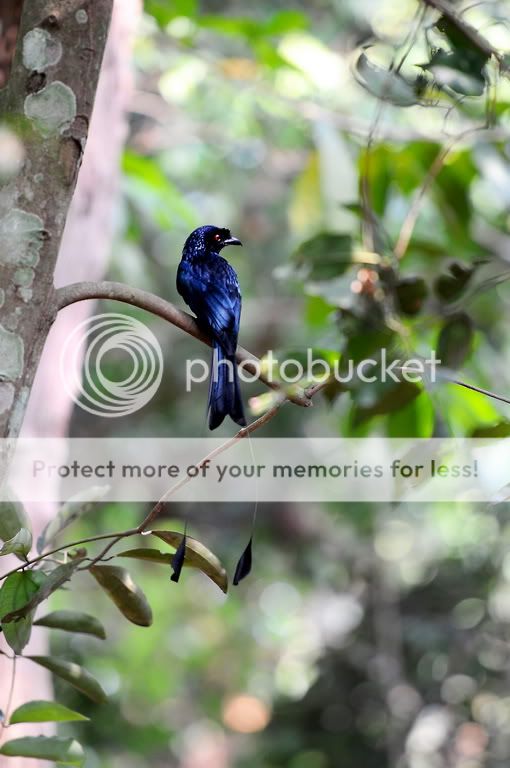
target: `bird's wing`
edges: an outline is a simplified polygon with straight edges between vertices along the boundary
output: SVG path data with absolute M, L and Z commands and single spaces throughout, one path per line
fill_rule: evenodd
M 237 276 L 234 270 L 227 261 L 219 256 L 211 265 L 181 264 L 178 275 L 178 290 L 197 317 L 199 323 L 222 347 L 227 354 L 234 354 L 237 344 L 241 307 L 241 297 Z

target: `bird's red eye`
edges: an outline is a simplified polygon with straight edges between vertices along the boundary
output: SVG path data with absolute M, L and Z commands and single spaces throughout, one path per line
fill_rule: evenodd
M 218 232 L 216 235 L 215 233 L 214 239 L 217 241 L 221 241 L 221 236 Z

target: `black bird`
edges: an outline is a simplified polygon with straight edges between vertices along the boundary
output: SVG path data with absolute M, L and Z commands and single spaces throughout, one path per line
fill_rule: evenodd
M 232 237 L 229 229 L 207 225 L 194 230 L 186 240 L 177 274 L 177 290 L 194 313 L 201 329 L 213 340 L 213 352 L 208 401 L 208 413 L 209 427 L 212 431 L 222 423 L 227 414 L 234 422 L 242 426 L 246 425 L 235 360 L 242 302 L 237 274 L 230 264 L 219 254 L 224 247 L 230 245 L 242 245 L 239 239 Z

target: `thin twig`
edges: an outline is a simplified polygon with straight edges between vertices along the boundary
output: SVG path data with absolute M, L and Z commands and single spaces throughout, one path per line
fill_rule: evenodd
M 407 251 L 412 235 L 420 213 L 425 196 L 431 186 L 442 169 L 447 157 L 456 145 L 468 134 L 485 130 L 485 126 L 476 126 L 478 127 L 468 129 L 450 139 L 445 146 L 440 149 L 427 173 L 423 182 L 416 194 L 402 225 L 394 251 L 395 255 L 398 260 L 402 259 Z
M 56 553 L 69 549 L 78 547 L 84 544 L 117 537 L 126 537 L 138 533 L 138 528 L 134 529 L 129 529 L 126 531 L 103 534 L 85 538 L 62 545 L 27 561 L 0 576 L 0 581 L 21 570 L 32 566 Z
M 211 340 L 199 327 L 194 317 L 187 313 L 180 310 L 172 304 L 152 293 L 117 282 L 104 281 L 102 282 L 85 282 L 70 284 L 57 290 L 56 295 L 58 311 L 78 301 L 93 299 L 105 299 L 127 303 L 147 311 L 169 322 L 178 328 L 211 347 Z M 269 388 L 278 391 L 283 391 L 282 385 L 278 381 L 274 381 L 269 373 L 267 377 L 261 369 L 260 360 L 242 347 L 238 346 L 236 354 L 237 362 L 249 373 L 254 375 Z M 304 391 L 293 391 L 289 393 L 285 392 L 286 398 L 295 404 L 307 408 L 313 404 Z
M 123 535 L 118 535 L 110 541 L 102 551 L 95 557 L 90 561 L 88 565 L 82 567 L 78 570 L 88 570 L 99 562 L 104 561 L 105 557 L 112 548 L 121 540 L 127 536 Z
M 493 392 L 476 386 L 462 381 L 454 378 L 445 377 L 447 382 L 460 386 L 478 393 L 491 398 L 505 403 L 510 405 L 510 398 L 505 397 L 497 394 Z
M 393 57 L 389 68 L 381 99 L 378 104 L 369 132 L 365 149 L 362 160 L 363 164 L 361 179 L 361 201 L 363 212 L 363 241 L 365 249 L 371 251 L 375 251 L 376 231 L 376 223 L 371 200 L 371 183 L 370 179 L 372 150 L 376 135 L 384 110 L 387 105 L 386 96 L 390 89 L 392 77 L 399 74 L 414 45 L 420 24 L 424 19 L 426 12 L 426 8 L 418 8 L 414 14 L 413 23 L 402 44 L 404 51 L 397 65 L 396 62 L 396 51 Z
M 441 379 L 446 382 L 460 386 L 488 397 L 505 403 L 510 405 L 510 398 L 498 394 L 486 389 L 473 385 L 451 376 L 441 371 Z M 395 369 L 404 372 L 410 371 L 415 374 L 415 369 L 404 366 L 399 366 Z

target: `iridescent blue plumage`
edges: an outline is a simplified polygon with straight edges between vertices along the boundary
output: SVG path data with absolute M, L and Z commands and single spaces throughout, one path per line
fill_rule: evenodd
M 215 430 L 228 414 L 239 425 L 246 425 L 240 392 L 235 358 L 241 311 L 241 295 L 237 274 L 230 264 L 219 254 L 222 248 L 228 245 L 241 245 L 240 241 L 232 237 L 229 230 L 208 225 L 196 229 L 186 240 L 177 274 L 177 289 L 184 300 L 195 314 L 202 330 L 211 337 L 213 344 L 213 362 L 211 373 L 208 403 L 209 427 Z

